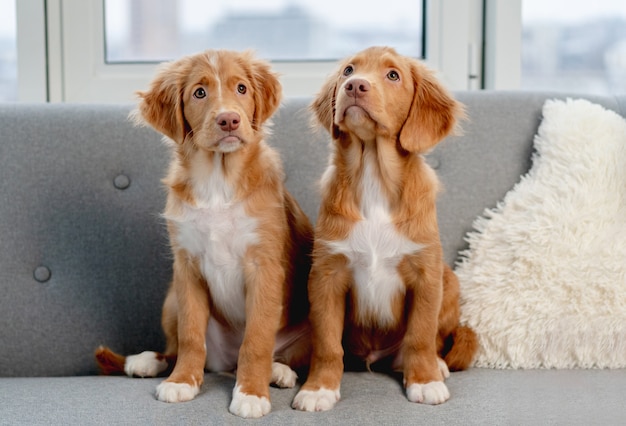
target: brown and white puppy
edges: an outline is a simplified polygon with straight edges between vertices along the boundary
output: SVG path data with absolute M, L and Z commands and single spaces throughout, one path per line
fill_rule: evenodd
M 313 238 L 311 225 L 296 201 L 285 189 L 282 165 L 278 153 L 265 143 L 265 125 L 281 101 L 281 85 L 268 64 L 249 53 L 210 50 L 163 65 L 147 91 L 139 93 L 140 100 L 135 118 L 164 134 L 174 153 L 165 184 L 168 191 L 167 203 L 163 215 L 166 219 L 173 253 L 173 279 L 163 307 L 162 324 L 168 342 L 164 356 L 151 351 L 125 358 L 101 347 L 96 354 L 103 371 L 109 373 L 122 369 L 130 376 L 154 376 L 168 368 L 168 360 L 176 362 L 173 371 L 156 389 L 156 396 L 160 401 L 177 402 L 190 400 L 197 395 L 203 382 L 205 366 L 209 371 L 237 371 L 230 412 L 243 417 L 259 417 L 270 412 L 269 385 L 271 381 L 282 387 L 294 387 L 297 374 L 291 369 L 306 364 L 310 355 L 310 334 L 306 288 Z
M 340 383 L 345 359 L 360 359 L 368 368 L 381 361 L 403 372 L 408 400 L 436 405 L 450 398 L 444 380 L 450 369 L 462 369 L 468 366 L 476 349 L 476 337 L 471 329 L 459 326 L 458 281 L 451 269 L 443 262 L 436 212 L 437 177 L 421 156 L 453 131 L 464 110 L 437 81 L 432 72 L 416 60 L 399 55 L 392 48 L 372 47 L 345 60 L 336 74 L 332 74 L 311 106 L 318 122 L 330 132 L 333 141 L 330 162 L 321 180 L 322 199 L 316 228 L 312 267 L 309 282 L 310 318 L 313 331 L 313 351 L 308 379 L 294 399 L 293 408 L 309 411 L 329 410 L 340 399 Z

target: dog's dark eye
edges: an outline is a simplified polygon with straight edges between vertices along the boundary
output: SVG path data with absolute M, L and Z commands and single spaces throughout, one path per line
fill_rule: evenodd
M 237 90 L 239 94 L 245 94 L 247 92 L 247 88 L 244 84 L 240 84 L 237 86 Z
M 394 70 L 392 70 L 388 72 L 387 77 L 388 78 L 393 81 L 395 81 L 399 80 L 400 77 L 398 72 Z
M 344 76 L 348 76 L 353 73 L 354 69 L 351 65 L 349 65 L 344 69 L 343 74 Z
M 204 88 L 199 88 L 194 91 L 193 96 L 198 99 L 200 99 L 205 98 L 207 94 Z

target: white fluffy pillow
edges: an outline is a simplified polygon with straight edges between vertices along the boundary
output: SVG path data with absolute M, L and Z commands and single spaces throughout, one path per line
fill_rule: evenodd
M 476 231 L 468 235 L 469 246 L 456 270 L 461 282 L 462 322 L 474 328 L 479 337 L 480 346 L 474 366 L 503 368 L 626 368 L 626 121 L 617 114 L 585 100 L 549 101 L 544 104 L 542 122 L 535 140 L 536 151 L 531 169 L 494 210 L 489 210 L 473 224 Z

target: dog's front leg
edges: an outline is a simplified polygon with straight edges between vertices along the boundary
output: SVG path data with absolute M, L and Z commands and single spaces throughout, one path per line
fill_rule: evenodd
M 342 339 L 346 308 L 346 296 L 351 276 L 345 256 L 341 255 L 316 258 L 313 263 L 309 280 L 309 295 L 311 306 L 310 317 L 312 329 L 313 349 L 308 379 L 296 396 L 292 404 L 294 408 L 305 411 L 325 411 L 331 409 L 340 398 L 340 385 L 343 372 L 343 354 Z
M 205 339 L 209 315 L 208 292 L 206 283 L 201 278 L 196 265 L 192 264 L 184 251 L 175 253 L 174 265 L 173 288 L 176 293 L 177 313 L 177 321 L 178 355 L 175 367 L 171 375 L 163 382 L 157 386 L 156 393 L 157 399 L 166 402 L 179 402 L 191 400 L 197 395 L 203 382 L 206 359 L 206 352 Z
M 268 250 L 263 253 L 261 249 L 254 249 L 249 252 L 248 259 L 244 266 L 245 272 L 246 323 L 243 341 L 239 353 L 236 382 L 231 403 L 229 409 L 231 413 L 246 418 L 257 418 L 269 413 L 271 409 L 269 390 L 269 385 L 272 375 L 272 360 L 276 337 L 280 325 L 283 309 L 285 273 L 280 261 L 280 255 L 274 255 Z
M 448 400 L 450 395 L 448 390 L 443 381 L 444 377 L 439 366 L 436 344 L 438 325 L 438 316 L 442 300 L 443 290 L 441 262 L 434 259 L 418 259 L 407 259 L 401 264 L 400 269 L 403 273 L 404 278 L 408 284 L 407 299 L 408 310 L 407 327 L 402 346 L 402 353 L 404 376 L 404 383 L 408 399 L 413 402 L 429 404 L 439 404 Z

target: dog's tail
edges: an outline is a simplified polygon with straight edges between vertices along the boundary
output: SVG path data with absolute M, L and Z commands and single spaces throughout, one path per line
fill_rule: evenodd
M 104 346 L 99 346 L 95 352 L 95 358 L 101 374 L 106 375 L 116 375 L 125 374 L 124 367 L 125 367 L 126 357 L 116 353 Z
M 470 365 L 478 348 L 478 340 L 475 331 L 467 326 L 459 326 L 448 336 L 445 346 L 450 349 L 444 354 L 444 359 L 450 371 L 458 371 L 467 369 Z
M 121 375 L 126 374 L 130 376 L 145 377 L 155 377 L 164 372 L 170 372 L 176 361 L 176 355 L 165 355 L 154 352 L 146 352 L 136 355 L 126 356 L 118 354 L 106 347 L 100 345 L 95 352 L 95 358 L 101 374 L 106 375 Z

